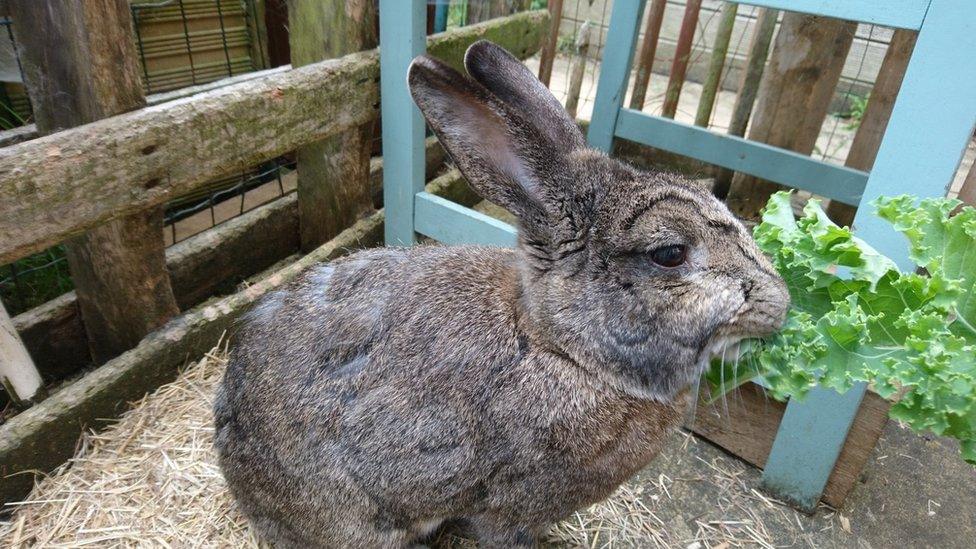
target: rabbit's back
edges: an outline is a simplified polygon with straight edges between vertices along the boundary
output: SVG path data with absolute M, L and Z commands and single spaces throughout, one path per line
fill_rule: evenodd
M 494 439 L 501 434 L 488 431 L 492 386 L 506 383 L 499 368 L 516 363 L 523 347 L 514 324 L 514 252 L 495 248 L 419 247 L 407 250 L 383 249 L 366 251 L 307 271 L 288 288 L 265 297 L 244 319 L 216 405 L 216 442 L 229 485 L 256 523 L 291 524 L 298 530 L 314 529 L 337 511 L 376 515 L 377 522 L 399 531 L 484 498 L 484 479 L 507 448 Z M 319 508 L 323 493 L 332 493 L 329 509 Z M 330 532 L 326 535 L 349 540 L 348 533 Z M 369 486 L 368 492 L 359 492 L 357 486 Z

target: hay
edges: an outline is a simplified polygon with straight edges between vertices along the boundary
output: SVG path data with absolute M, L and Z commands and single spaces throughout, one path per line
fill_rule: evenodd
M 226 349 L 216 348 L 203 359 L 189 366 L 177 380 L 134 404 L 118 423 L 101 432 L 83 435 L 77 457 L 39 482 L 27 500 L 15 504 L 13 514 L 0 525 L 0 547 L 267 547 L 256 538 L 228 494 L 212 448 L 211 408 L 214 391 L 226 364 Z M 550 529 L 545 545 L 564 547 L 690 547 L 771 546 L 761 521 L 749 505 L 773 505 L 739 486 L 735 473 L 709 463 L 714 479 L 703 479 L 716 487 L 729 508 L 716 510 L 719 517 L 698 516 L 688 520 L 675 517 L 672 493 L 678 485 L 664 474 L 650 479 L 638 477 L 620 488 L 610 499 L 579 513 Z M 434 542 L 434 546 L 466 548 L 477 545 L 447 532 Z M 697 533 L 686 525 L 698 526 Z
M 217 348 L 201 360 L 189 367 L 178 380 L 143 398 L 114 425 L 101 433 L 85 433 L 77 457 L 38 483 L 26 501 L 15 504 L 16 509 L 5 528 L 0 528 L 0 547 L 152 546 L 159 547 L 260 547 L 245 520 L 234 508 L 216 461 L 212 446 L 211 404 L 214 390 L 225 365 L 225 352 Z

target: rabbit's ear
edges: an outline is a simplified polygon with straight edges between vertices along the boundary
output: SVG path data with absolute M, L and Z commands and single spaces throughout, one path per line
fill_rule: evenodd
M 555 146 L 564 152 L 569 152 L 586 146 L 584 137 L 576 123 L 546 86 L 542 84 L 530 69 L 503 48 L 486 40 L 480 40 L 469 47 L 464 58 L 465 67 L 469 75 L 531 124 Z
M 552 172 L 561 161 L 562 153 L 550 140 L 482 86 L 460 74 L 445 64 L 429 56 L 420 56 L 413 61 L 408 73 L 408 82 L 412 96 L 429 124 L 466 178 L 479 194 L 511 211 L 519 220 L 522 233 L 535 240 L 548 240 L 547 219 L 552 213 L 553 198 L 566 193 L 553 187 Z

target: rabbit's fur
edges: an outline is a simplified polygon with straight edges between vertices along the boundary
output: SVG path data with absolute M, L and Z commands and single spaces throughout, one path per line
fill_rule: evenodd
M 425 117 L 468 180 L 481 195 L 511 210 L 519 220 L 520 236 L 517 249 L 430 246 L 368 250 L 309 270 L 287 288 L 266 297 L 247 315 L 236 342 L 216 405 L 216 443 L 226 480 L 241 507 L 264 537 L 282 547 L 403 547 L 421 541 L 446 519 L 467 524 L 484 547 L 531 546 L 550 524 L 606 496 L 654 457 L 681 416 L 686 388 L 700 375 L 711 354 L 744 337 L 770 334 L 781 325 L 789 300 L 784 284 L 739 222 L 711 194 L 673 175 L 639 172 L 588 147 L 573 121 L 525 66 L 496 45 L 479 41 L 468 50 L 465 62 L 471 81 L 430 57 L 417 58 L 409 73 L 409 87 Z M 678 267 L 662 267 L 656 249 L 684 245 L 687 257 Z

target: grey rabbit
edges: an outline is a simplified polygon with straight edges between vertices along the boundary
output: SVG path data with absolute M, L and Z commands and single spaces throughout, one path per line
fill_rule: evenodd
M 652 460 L 681 418 L 689 387 L 700 375 L 712 355 L 746 337 L 769 335 L 781 326 L 790 300 L 785 285 L 744 228 L 708 191 L 673 174 L 641 172 L 588 147 L 577 126 L 550 93 L 522 63 L 495 44 L 483 40 L 469 47 L 464 60 L 469 79 L 428 55 L 416 58 L 407 79 L 416 104 L 465 177 L 481 196 L 510 210 L 519 221 L 517 248 L 424 246 L 367 250 L 308 270 L 286 288 L 267 296 L 243 319 L 215 405 L 215 443 L 226 480 L 241 509 L 266 539 L 280 547 L 409 547 L 423 542 L 445 521 L 468 529 L 483 547 L 533 547 L 551 524 L 610 495 L 615 488 Z

